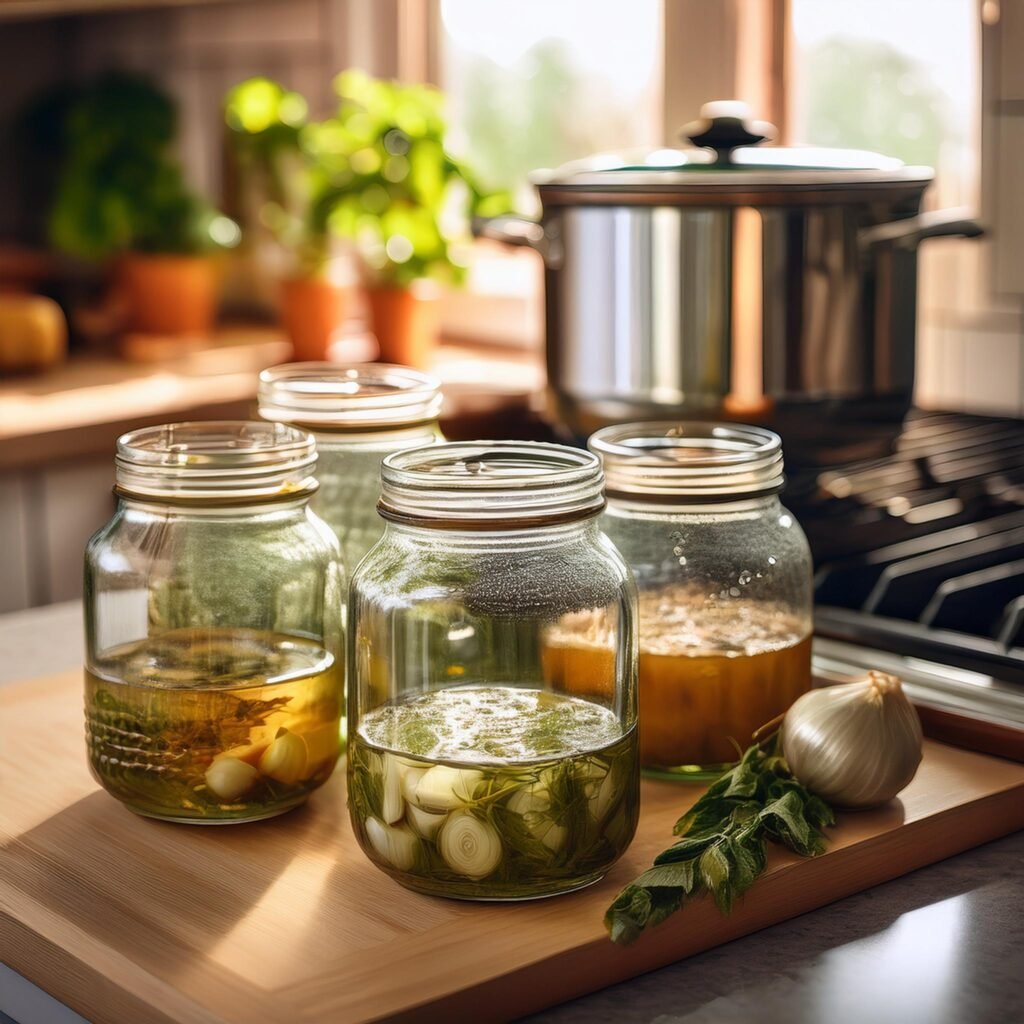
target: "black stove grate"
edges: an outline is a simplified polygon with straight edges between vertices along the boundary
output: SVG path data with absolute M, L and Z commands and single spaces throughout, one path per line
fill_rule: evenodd
M 965 668 L 1024 684 L 1024 421 L 916 411 L 909 416 L 892 455 L 824 471 L 796 472 L 787 486 L 786 503 L 795 512 L 808 535 L 815 557 L 816 631 L 822 635 Z

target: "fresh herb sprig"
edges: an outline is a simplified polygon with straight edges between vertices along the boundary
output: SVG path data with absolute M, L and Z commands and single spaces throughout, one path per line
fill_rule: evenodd
M 681 908 L 685 901 L 706 892 L 711 895 L 722 912 L 728 914 L 734 901 L 750 887 L 766 866 L 767 842 L 771 840 L 801 855 L 814 856 L 825 851 L 824 828 L 836 821 L 831 807 L 796 780 L 772 743 L 752 745 L 733 768 L 723 774 L 676 824 L 673 833 L 681 838 L 656 858 L 653 866 L 622 891 L 605 914 L 605 923 L 613 942 L 631 944 L 645 929 L 659 923 Z

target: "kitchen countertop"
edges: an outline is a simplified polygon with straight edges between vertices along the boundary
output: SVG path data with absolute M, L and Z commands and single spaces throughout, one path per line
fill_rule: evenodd
M 1020 976 L 1024 931 L 1024 836 L 1021 832 L 692 958 L 531 1017 L 534 1024 L 578 1024 L 609 1021 L 660 1024 L 730 1024 L 754 1020 L 759 1024 L 844 1024 L 869 1020 L 876 1024 L 983 1024 L 1024 1019 L 1024 990 Z M 73 667 L 81 661 L 81 609 L 78 601 L 0 616 L 0 684 Z M 20 1024 L 71 1024 L 83 1020 L 20 976 L 0 964 L 0 1023 L 10 1019 Z

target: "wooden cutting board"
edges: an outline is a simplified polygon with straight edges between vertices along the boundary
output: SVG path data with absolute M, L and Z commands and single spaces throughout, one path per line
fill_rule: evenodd
M 670 841 L 672 823 L 700 791 L 684 784 L 645 781 L 640 829 L 632 847 L 604 881 L 580 893 L 536 902 L 507 905 L 458 903 L 411 894 L 372 867 L 357 848 L 348 825 L 341 772 L 302 809 L 270 822 L 217 828 L 170 825 L 136 818 L 98 788 L 85 768 L 80 675 L 69 673 L 0 690 L 0 959 L 95 1022 L 238 1022 L 242 1024 L 369 1021 L 384 1018 L 432 1021 L 508 1019 L 606 986 L 807 911 L 1024 826 L 1024 766 L 929 742 L 917 777 L 899 801 L 882 810 L 843 814 L 827 854 L 811 862 L 780 854 L 728 919 L 702 899 L 625 949 L 606 939 L 601 917 L 609 901 Z

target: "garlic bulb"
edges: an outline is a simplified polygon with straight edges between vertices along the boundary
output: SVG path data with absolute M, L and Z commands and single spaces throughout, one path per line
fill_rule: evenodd
M 497 868 L 502 856 L 502 845 L 499 835 L 491 825 L 464 811 L 451 814 L 438 835 L 437 843 L 440 853 L 450 868 L 457 873 L 473 879 L 482 879 L 489 875 Z
M 922 733 L 920 721 L 897 677 L 872 670 L 864 680 L 810 691 L 799 698 L 785 715 L 781 732 L 781 746 L 784 757 L 797 780 L 824 799 L 846 807 L 865 807 L 887 802 L 910 783 L 922 758 Z

